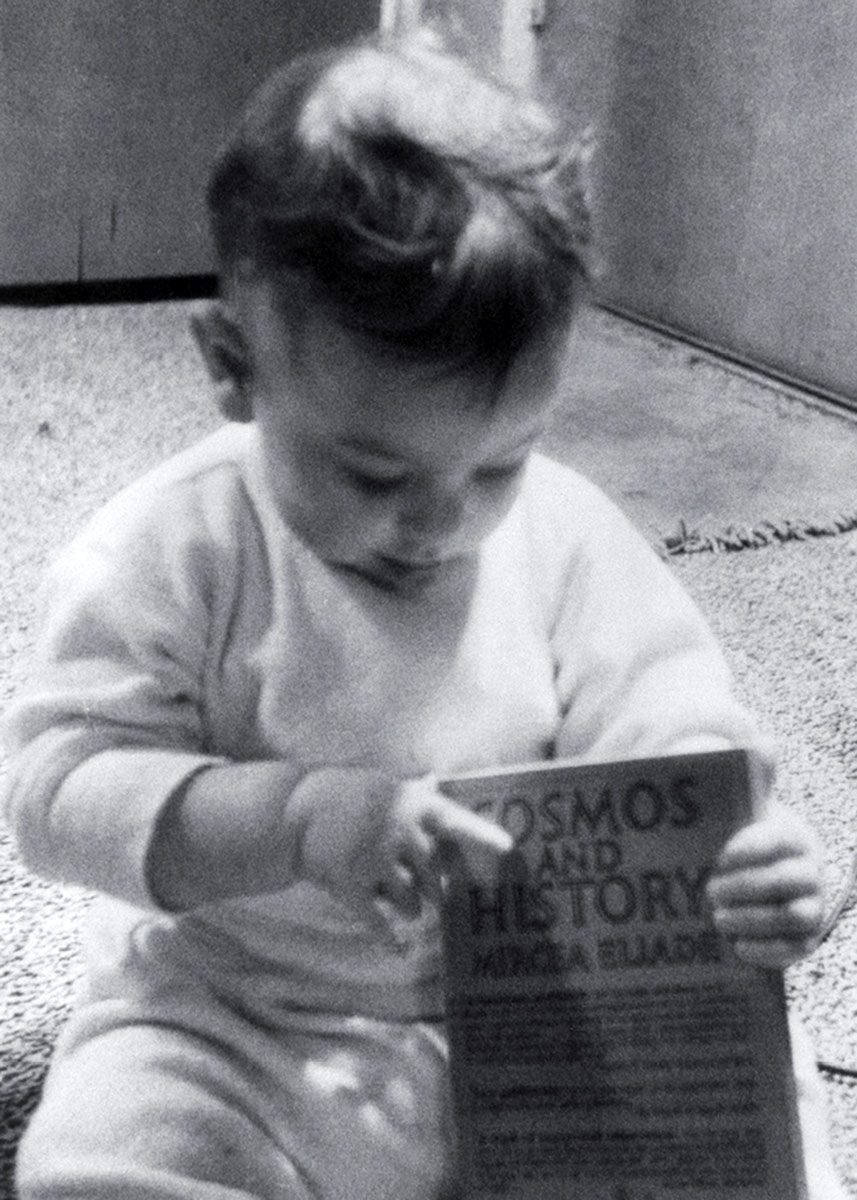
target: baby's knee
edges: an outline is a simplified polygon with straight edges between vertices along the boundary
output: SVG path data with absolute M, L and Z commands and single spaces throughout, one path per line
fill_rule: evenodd
M 155 1121 L 146 1110 L 96 1113 L 92 1108 L 77 1118 L 51 1104 L 38 1111 L 23 1139 L 19 1153 L 16 1176 L 19 1200 L 172 1200 L 221 1200 L 227 1195 L 248 1200 L 309 1200 L 307 1189 L 289 1161 L 275 1149 L 263 1133 L 236 1113 L 218 1114 L 216 1119 L 198 1108 L 192 1113 L 167 1109 Z M 151 1102 L 157 1104 L 157 1091 Z
M 306 1200 L 307 1193 L 288 1159 L 278 1150 L 259 1121 L 241 1105 L 229 1087 L 228 1069 L 207 1060 L 161 1030 L 146 1034 L 146 1044 L 129 1029 L 77 1048 L 51 1071 L 44 1096 L 22 1140 L 17 1162 L 17 1185 L 22 1200 L 155 1200 L 221 1200 L 225 1194 L 256 1200 Z

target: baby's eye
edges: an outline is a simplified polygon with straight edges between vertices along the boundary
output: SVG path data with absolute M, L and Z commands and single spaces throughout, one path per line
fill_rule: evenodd
M 368 496 L 381 496 L 393 493 L 404 484 L 405 478 L 401 476 L 385 476 L 368 473 L 346 466 L 343 470 L 347 479 L 355 489 Z
M 523 467 L 524 462 L 517 462 L 483 467 L 477 471 L 475 477 L 477 482 L 485 486 L 498 486 L 511 482 Z

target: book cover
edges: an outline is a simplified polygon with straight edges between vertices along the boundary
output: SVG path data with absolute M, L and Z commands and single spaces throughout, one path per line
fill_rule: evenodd
M 806 1200 L 782 974 L 744 965 L 713 929 L 703 892 L 712 864 L 729 835 L 753 817 L 752 761 L 742 750 L 583 765 L 548 762 L 496 772 L 477 772 L 442 781 L 443 792 L 502 823 L 516 838 L 495 885 L 481 888 L 459 871 L 449 880 L 443 915 L 452 1080 L 464 1200 Z

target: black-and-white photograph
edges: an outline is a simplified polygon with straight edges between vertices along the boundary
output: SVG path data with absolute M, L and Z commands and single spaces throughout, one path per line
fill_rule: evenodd
M 837 0 L 0 0 L 0 1200 L 857 1200 L 857 5 Z

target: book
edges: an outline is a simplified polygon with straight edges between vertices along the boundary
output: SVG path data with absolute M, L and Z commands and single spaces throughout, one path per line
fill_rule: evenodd
M 745 965 L 715 930 L 705 900 L 705 883 L 727 837 L 754 817 L 754 763 L 750 754 L 737 750 L 584 765 L 555 761 L 444 779 L 443 792 L 500 822 L 516 839 L 492 887 L 477 886 L 461 863 L 449 880 L 442 910 L 451 1075 L 464 1200 L 807 1200 L 782 973 Z

